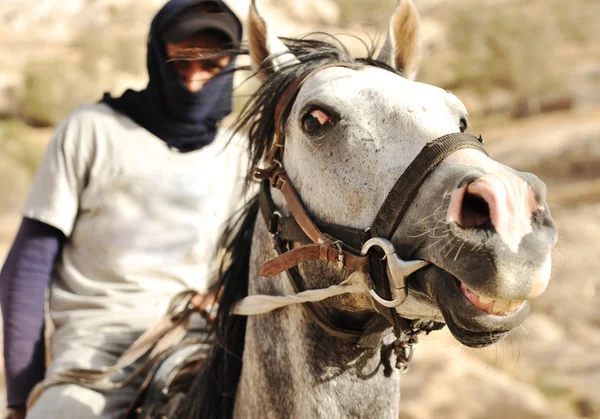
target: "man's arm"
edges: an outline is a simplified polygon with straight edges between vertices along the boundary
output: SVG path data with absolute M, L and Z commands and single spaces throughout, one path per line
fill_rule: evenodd
M 49 283 L 55 260 L 65 239 L 64 234 L 55 228 L 35 220 L 24 218 L 0 274 L 0 298 L 4 327 L 4 362 L 6 373 L 7 399 L 9 407 L 20 407 L 24 406 L 29 393 L 35 384 L 43 378 L 45 366 L 44 327 L 44 313 L 45 293 Z

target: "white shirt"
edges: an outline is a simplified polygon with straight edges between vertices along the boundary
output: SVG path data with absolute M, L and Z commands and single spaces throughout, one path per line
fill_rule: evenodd
M 144 330 L 164 315 L 171 297 L 188 288 L 205 291 L 214 277 L 216 244 L 222 227 L 234 208 L 241 205 L 241 187 L 246 170 L 243 138 L 237 137 L 225 148 L 229 135 L 220 131 L 213 143 L 197 151 L 185 153 L 169 149 L 165 143 L 127 117 L 104 104 L 95 104 L 79 108 L 57 129 L 35 178 L 23 215 L 50 225 L 62 231 L 68 238 L 57 262 L 50 289 L 50 314 L 57 328 L 58 338 L 68 339 L 113 328 Z

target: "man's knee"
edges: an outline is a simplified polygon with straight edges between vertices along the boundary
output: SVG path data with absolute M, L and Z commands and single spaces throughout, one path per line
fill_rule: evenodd
M 45 390 L 37 401 L 28 412 L 27 419 L 54 419 L 77 418 L 85 419 L 90 418 L 98 418 L 100 414 L 105 408 L 105 399 L 103 395 L 97 392 L 72 384 L 64 384 L 51 387 Z
M 66 384 L 51 387 L 45 390 L 37 401 L 27 413 L 27 419 L 63 419 L 72 418 L 83 419 L 116 418 L 122 415 L 127 405 L 127 398 L 116 395 L 111 396 L 73 384 Z

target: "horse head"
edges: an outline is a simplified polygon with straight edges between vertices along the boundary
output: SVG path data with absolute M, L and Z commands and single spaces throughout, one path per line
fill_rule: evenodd
M 369 229 L 392 188 L 426 145 L 443 136 L 468 130 L 468 113 L 463 103 L 452 93 L 434 86 L 414 81 L 420 60 L 419 17 L 411 0 L 401 0 L 391 18 L 387 39 L 378 57 L 351 63 L 340 51 L 338 58 L 311 53 L 300 47 L 301 41 L 290 42 L 275 36 L 252 2 L 249 20 L 249 42 L 252 61 L 262 80 L 262 120 L 256 119 L 251 131 L 271 137 L 277 131 L 274 104 L 268 105 L 268 95 L 280 95 L 294 80 L 303 77 L 283 115 L 281 129 L 286 141 L 280 159 L 305 208 L 317 223 L 329 223 L 365 230 Z M 466 345 L 476 347 L 494 343 L 523 322 L 529 310 L 529 301 L 544 292 L 550 278 L 551 253 L 557 234 L 545 197 L 545 186 L 535 175 L 516 171 L 492 159 L 480 149 L 469 147 L 452 152 L 433 168 L 424 180 L 389 238 L 398 255 L 404 260 L 419 259 L 429 263 L 408 278 L 408 298 L 395 310 L 399 316 L 408 319 L 425 319 L 445 322 L 456 339 Z M 352 313 L 373 312 L 373 303 L 368 293 L 331 299 L 334 306 Z M 317 268 L 306 265 L 300 269 L 320 272 L 306 287 L 333 285 L 338 280 L 335 266 Z M 252 144 L 255 164 L 266 158 L 275 140 Z M 285 213 L 286 203 L 277 192 L 272 192 L 276 205 Z

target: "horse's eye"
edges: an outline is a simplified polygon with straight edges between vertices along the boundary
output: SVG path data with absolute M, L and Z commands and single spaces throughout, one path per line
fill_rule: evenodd
M 459 123 L 460 131 L 464 133 L 468 128 L 468 122 L 466 118 L 461 118 Z
M 306 133 L 311 134 L 316 133 L 320 129 L 327 124 L 333 125 L 333 122 L 328 114 L 323 111 L 318 109 L 315 109 L 308 113 L 302 118 L 302 124 L 304 129 Z

